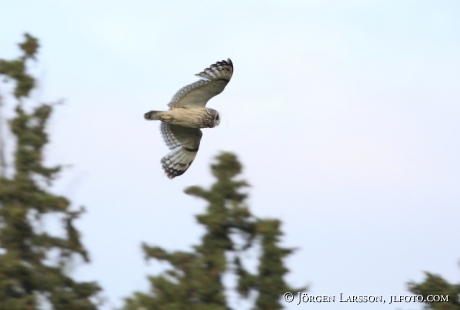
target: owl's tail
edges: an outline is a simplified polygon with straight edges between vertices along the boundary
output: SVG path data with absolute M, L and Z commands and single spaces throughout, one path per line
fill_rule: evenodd
M 150 111 L 144 114 L 144 118 L 147 120 L 160 120 L 160 117 L 162 113 L 161 111 Z
M 150 111 L 144 114 L 144 118 L 147 120 L 160 120 L 167 123 L 172 121 L 173 119 L 173 118 L 168 112 L 164 111 Z

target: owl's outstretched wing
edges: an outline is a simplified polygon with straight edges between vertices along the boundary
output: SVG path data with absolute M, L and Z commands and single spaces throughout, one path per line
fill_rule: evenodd
M 226 62 L 225 60 L 216 63 L 205 69 L 202 73 L 195 74 L 203 79 L 182 88 L 175 94 L 168 106 L 171 108 L 200 108 L 205 107 L 206 103 L 213 97 L 221 93 L 231 79 L 233 72 L 233 63 L 229 58 Z
M 165 172 L 170 179 L 183 174 L 190 166 L 195 158 L 198 151 L 202 134 L 201 130 L 197 128 L 191 128 L 165 123 L 161 123 L 160 129 L 166 144 L 172 151 L 161 159 L 162 166 Z

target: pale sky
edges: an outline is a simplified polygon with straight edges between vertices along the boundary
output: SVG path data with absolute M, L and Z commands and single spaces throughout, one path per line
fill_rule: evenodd
M 284 235 L 282 246 L 299 248 L 286 262 L 291 271 L 286 279 L 292 286 L 310 285 L 310 294 L 319 295 L 406 295 L 406 282 L 423 280 L 425 270 L 440 275 L 451 282 L 460 283 L 458 228 L 460 215 L 460 56 L 460 1 L 358 0 L 338 1 L 101 1 L 24 1 L 2 1 L 0 25 L 0 58 L 12 58 L 20 54 L 16 45 L 27 31 L 41 40 L 38 62 L 30 65 L 41 83 L 33 98 L 44 102 L 65 99 L 65 104 L 57 107 L 50 124 L 51 143 L 47 150 L 47 163 L 73 165 L 63 172 L 53 190 L 71 199 L 76 207 L 84 205 L 88 211 L 77 224 L 93 263 L 76 267 L 74 275 L 77 279 L 98 281 L 109 301 L 102 309 L 121 306 L 121 299 L 136 290 L 148 290 L 147 275 L 156 273 L 167 265 L 144 261 L 139 243 L 144 242 L 171 250 L 186 250 L 198 243 L 203 231 L 193 216 L 204 211 L 205 202 L 183 194 L 183 188 L 192 185 L 208 186 L 212 180 L 209 170 L 210 160 L 221 151 L 235 152 L 245 167 L 242 176 L 252 185 L 248 202 L 255 216 L 282 219 Z M 235 68 L 233 77 L 224 92 L 207 103 L 223 117 L 220 127 L 204 130 L 200 151 L 191 168 L 182 176 L 170 181 L 161 170 L 160 160 L 168 151 L 162 140 L 157 123 L 144 121 L 144 112 L 163 109 L 178 89 L 196 80 L 194 75 L 213 63 L 231 57 Z M 296 301 L 285 308 L 334 309 L 421 309 L 420 304 L 314 304 L 295 306 Z M 4 112 L 11 116 L 11 101 Z

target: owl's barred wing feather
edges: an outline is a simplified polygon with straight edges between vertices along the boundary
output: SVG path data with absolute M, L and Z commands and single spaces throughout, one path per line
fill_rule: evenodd
M 225 88 L 232 76 L 233 72 L 233 64 L 229 58 L 226 62 L 225 60 L 215 63 L 202 72 L 195 75 L 204 78 L 203 79 L 186 86 L 179 90 L 174 96 L 168 106 L 171 108 L 200 108 L 205 107 L 207 102 L 213 97 L 221 93 Z
M 183 174 L 190 166 L 195 158 L 198 151 L 202 134 L 201 130 L 197 128 L 191 128 L 165 123 L 161 123 L 160 129 L 166 144 L 172 151 L 161 159 L 162 166 L 165 172 L 170 179 Z

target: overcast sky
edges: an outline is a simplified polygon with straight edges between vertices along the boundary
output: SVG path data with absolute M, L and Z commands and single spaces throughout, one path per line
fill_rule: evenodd
M 235 152 L 244 165 L 243 177 L 251 183 L 249 204 L 255 215 L 283 220 L 283 246 L 299 248 L 286 262 L 291 271 L 287 278 L 292 286 L 310 285 L 309 293 L 324 295 L 407 295 L 406 282 L 423 280 L 423 270 L 439 274 L 450 282 L 459 283 L 460 153 L 460 1 L 341 0 L 225 1 L 69 1 L 45 0 L 41 1 L 2 1 L 0 24 L 0 58 L 13 58 L 19 54 L 16 44 L 23 40 L 22 33 L 29 32 L 40 39 L 39 61 L 30 65 L 41 83 L 33 99 L 47 102 L 65 98 L 65 104 L 57 107 L 50 123 L 51 143 L 47 150 L 47 164 L 70 164 L 53 189 L 71 199 L 76 207 L 84 205 L 88 211 L 78 223 L 93 263 L 76 267 L 75 278 L 100 282 L 109 301 L 103 309 L 121 305 L 121 298 L 148 287 L 147 274 L 153 274 L 167 265 L 145 264 L 140 248 L 141 241 L 171 250 L 186 250 L 198 242 L 203 231 L 193 216 L 204 211 L 206 203 L 182 193 L 185 186 L 211 184 L 209 164 L 220 151 Z M 143 114 L 152 109 L 163 110 L 177 89 L 196 80 L 195 74 L 211 64 L 230 57 L 234 64 L 234 75 L 224 92 L 207 104 L 221 113 L 221 126 L 205 130 L 197 159 L 184 175 L 170 181 L 161 170 L 160 159 L 168 151 L 160 135 L 158 123 L 144 121 Z M 422 309 L 419 304 L 335 304 L 302 305 L 311 309 Z M 11 116 L 12 104 L 9 100 L 5 113 Z M 292 303 L 287 309 L 300 308 Z

